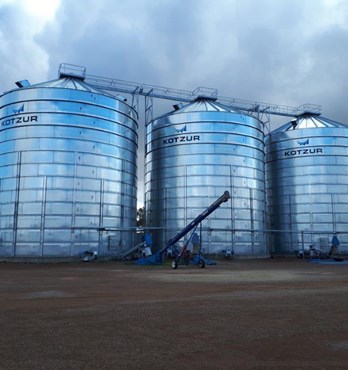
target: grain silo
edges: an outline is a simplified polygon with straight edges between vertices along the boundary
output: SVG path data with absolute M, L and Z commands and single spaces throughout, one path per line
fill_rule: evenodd
M 1 238 L 0 243 L 0 257 L 75 257 L 87 250 L 97 251 L 101 257 L 112 255 L 116 247 L 133 245 L 133 233 L 126 230 L 135 225 L 136 203 L 136 166 L 137 132 L 136 113 L 123 99 L 111 96 L 84 83 L 83 78 L 63 76 L 57 80 L 24 87 L 4 93 L 0 101 L 0 201 Z
M 219 254 L 232 248 L 236 255 L 267 255 L 266 245 L 264 240 L 265 208 L 264 138 L 262 122 L 251 116 L 234 111 L 212 99 L 198 98 L 192 102 L 152 121 L 147 126 L 145 180 L 146 225 L 153 228 L 154 242 L 157 248 L 161 247 L 174 235 L 227 190 L 231 193 L 231 201 L 203 222 L 201 238 L 203 251 L 208 254 Z
M 268 228 L 273 230 L 272 235 L 272 248 L 275 253 L 286 254 L 312 246 L 326 252 L 329 247 L 331 239 L 334 233 L 338 233 L 341 242 L 340 251 L 347 250 L 348 240 L 348 126 L 317 115 L 311 115 L 305 114 L 270 133 L 266 140 L 266 178 L 269 212 L 270 218 Z

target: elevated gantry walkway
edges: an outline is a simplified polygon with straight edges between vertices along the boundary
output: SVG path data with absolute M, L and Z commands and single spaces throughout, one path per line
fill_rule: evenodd
M 245 112 L 255 116 L 266 124 L 270 122 L 270 115 L 293 117 L 298 117 L 305 114 L 320 115 L 322 106 L 313 104 L 304 104 L 297 107 L 259 102 L 219 96 L 216 88 L 199 87 L 191 91 L 177 89 L 117 79 L 86 74 L 86 67 L 63 63 L 59 65 L 58 77 L 72 77 L 81 79 L 93 87 L 106 91 L 120 93 L 130 94 L 132 97 L 132 105 L 138 112 L 139 102 L 139 96 L 145 96 L 145 119 L 146 123 L 150 122 L 153 118 L 153 99 L 164 99 L 181 102 L 190 102 L 198 98 L 206 98 L 215 100 L 233 109 Z

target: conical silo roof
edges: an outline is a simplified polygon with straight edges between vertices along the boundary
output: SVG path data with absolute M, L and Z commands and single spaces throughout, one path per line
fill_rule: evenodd
M 241 113 L 231 108 L 215 101 L 217 100 L 215 99 L 203 97 L 198 97 L 198 98 L 189 103 L 185 105 L 181 103 L 174 105 L 175 109 L 160 116 L 155 119 L 156 120 L 160 119 L 164 117 L 169 117 L 178 114 L 186 113 L 211 112 L 239 113 Z
M 272 132 L 272 133 L 276 133 L 289 131 L 296 130 L 314 128 L 336 128 L 334 127 L 341 128 L 347 128 L 347 125 L 338 122 L 318 115 L 313 115 L 308 114 L 301 116 L 294 119 L 282 126 Z
M 75 90 L 86 91 L 100 94 L 113 96 L 104 91 L 96 88 L 86 83 L 81 79 L 80 78 L 68 77 L 65 77 L 61 78 L 36 84 L 29 86 L 29 88 L 33 87 L 35 88 L 39 87 L 60 88 L 73 89 Z
M 180 109 L 176 111 L 177 113 L 192 112 L 206 111 L 225 112 L 235 112 L 235 111 L 228 107 L 215 101 L 214 99 L 204 98 L 197 98 L 197 99 Z

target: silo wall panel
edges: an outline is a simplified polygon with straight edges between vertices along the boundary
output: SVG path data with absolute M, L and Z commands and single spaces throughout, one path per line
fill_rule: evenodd
M 146 222 L 147 226 L 164 228 L 166 230 L 154 232 L 154 240 L 158 249 L 228 189 L 233 198 L 219 208 L 202 223 L 202 247 L 207 254 L 218 254 L 233 248 L 239 255 L 252 254 L 267 254 L 267 248 L 264 238 L 256 238 L 255 226 L 265 229 L 265 190 L 264 167 L 264 147 L 261 123 L 256 119 L 234 113 L 208 112 L 196 112 L 168 115 L 152 122 L 147 127 L 147 144 L 145 178 Z
M 271 134 L 267 139 L 266 178 L 270 218 L 268 222 L 268 228 L 280 230 L 274 234 L 274 244 L 271 248 L 277 253 L 291 253 L 304 247 L 319 246 L 325 251 L 329 249 L 331 239 L 334 233 L 339 233 L 340 244 L 340 251 L 344 253 L 348 252 L 348 225 L 345 218 L 348 213 L 348 193 L 347 170 L 348 158 L 347 154 L 348 142 L 348 129 L 333 127 L 301 129 Z M 324 247 L 323 243 L 324 240 L 328 241 Z
M 33 88 L 21 89 L 4 94 L 1 98 L 0 119 L 1 123 L 0 140 L 0 155 L 3 159 L 0 164 L 1 182 L 1 193 L 0 214 L 1 224 L 6 226 L 1 233 L 0 256 L 26 257 L 72 257 L 81 255 L 84 251 L 92 249 L 105 256 L 109 254 L 106 240 L 111 232 L 99 231 L 106 227 L 115 228 L 130 228 L 135 226 L 136 202 L 136 170 L 137 126 L 132 108 L 117 99 L 99 94 L 85 91 L 57 88 Z M 124 240 L 118 242 L 128 244 L 130 248 L 134 243 L 133 232 L 123 234 Z M 122 206 L 126 211 L 120 216 L 113 213 L 111 207 Z M 104 216 L 107 221 L 104 225 Z

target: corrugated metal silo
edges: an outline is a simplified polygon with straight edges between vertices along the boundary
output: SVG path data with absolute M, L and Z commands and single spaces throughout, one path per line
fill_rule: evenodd
M 112 254 L 114 248 L 120 244 L 128 246 L 133 244 L 133 233 L 118 231 L 111 244 L 104 228 L 127 228 L 135 225 L 136 205 L 136 165 L 137 133 L 136 112 L 121 99 L 115 98 L 84 83 L 82 79 L 65 77 L 56 80 L 10 91 L 3 94 L 0 101 L 0 191 L 0 214 L 1 226 L 0 257 L 72 257 L 91 249 L 105 256 Z
M 168 240 L 192 220 L 227 189 L 233 198 L 203 222 L 202 245 L 205 253 L 214 254 L 233 248 L 236 255 L 266 255 L 267 251 L 263 232 L 265 228 L 265 184 L 264 161 L 264 137 L 262 123 L 253 117 L 232 110 L 211 99 L 199 98 L 183 107 L 156 119 L 147 125 L 145 180 L 146 225 L 153 228 L 157 227 L 162 229 L 154 229 L 154 241 L 158 248 L 162 247 Z
M 341 251 L 346 250 L 348 243 L 348 126 L 319 116 L 311 115 L 303 115 L 272 132 L 266 139 L 266 176 L 268 203 L 270 218 L 268 228 L 279 231 L 273 231 L 273 250 L 277 253 L 286 254 L 312 245 L 325 252 L 329 247 L 333 233 L 340 233 Z

